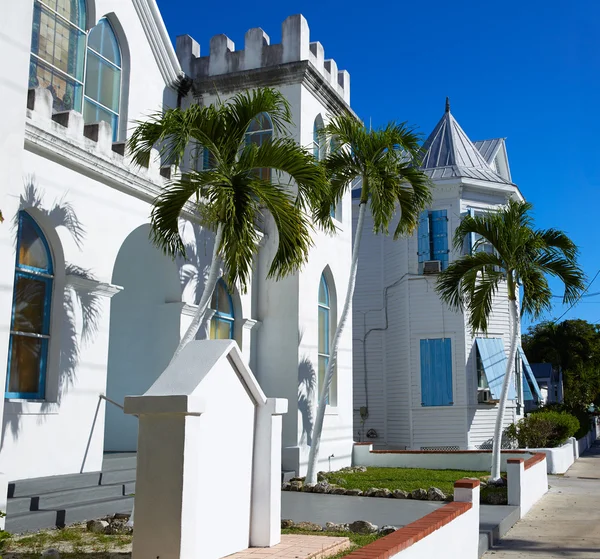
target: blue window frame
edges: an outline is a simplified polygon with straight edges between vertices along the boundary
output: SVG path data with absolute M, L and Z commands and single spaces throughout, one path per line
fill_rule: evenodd
M 330 353 L 331 323 L 331 299 L 329 286 L 324 274 L 322 274 L 320 281 L 318 299 L 318 384 L 320 393 L 324 382 L 331 355 Z M 330 387 L 329 392 L 326 396 L 326 403 L 329 405 L 336 405 L 336 387 L 337 383 L 335 371 Z
M 35 220 L 26 211 L 20 211 L 18 219 L 18 228 L 17 249 L 9 346 L 8 368 L 5 394 L 7 398 L 41 399 L 45 397 L 46 374 L 50 333 L 50 319 L 54 272 L 52 256 L 47 240 Z
M 271 119 L 267 113 L 260 113 L 251 123 L 246 133 L 246 144 L 254 144 L 258 147 L 271 140 L 273 136 L 273 127 Z M 260 178 L 264 180 L 271 180 L 271 168 L 260 168 L 258 173 Z
M 85 65 L 86 37 L 85 23 L 86 17 L 85 0 L 57 0 L 43 2 L 35 0 L 34 5 L 29 80 L 29 88 L 42 87 L 48 89 L 53 97 L 53 110 L 58 111 L 73 110 L 81 112 L 82 106 Z
M 451 339 L 447 338 L 440 339 L 420 339 L 420 348 L 421 386 L 421 406 L 448 406 L 453 405 L 452 362 Z
M 86 70 L 84 104 L 84 119 L 86 123 L 105 121 L 112 125 L 114 142 L 118 139 L 121 89 L 121 77 L 122 65 L 120 48 L 114 31 L 109 21 L 104 17 L 89 33 L 87 47 Z
M 234 312 L 232 299 L 224 279 L 220 278 L 217 283 L 212 297 L 211 306 L 215 313 L 211 319 L 210 332 L 210 339 L 233 339 L 234 335 Z
M 445 271 L 449 262 L 448 231 L 448 223 L 447 210 L 427 210 L 421 213 L 418 230 L 418 261 L 421 268 L 424 261 L 437 260 L 441 261 L 441 269 Z

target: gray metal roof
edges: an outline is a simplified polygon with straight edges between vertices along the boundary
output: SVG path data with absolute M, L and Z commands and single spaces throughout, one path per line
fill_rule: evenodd
M 422 147 L 423 152 L 422 167 L 433 180 L 445 178 L 464 177 L 508 184 L 513 184 L 498 175 L 490 166 L 482 154 L 471 141 L 450 112 L 449 102 L 447 102 L 446 111 Z M 486 152 L 494 148 L 485 144 Z
M 473 142 L 473 144 L 485 159 L 487 163 L 491 165 L 501 146 L 505 138 L 496 138 L 487 140 Z
M 454 166 L 437 167 L 435 168 L 423 169 L 425 173 L 433 180 L 447 179 L 452 178 L 472 178 L 472 179 L 513 184 L 505 180 L 497 174 L 491 168 L 483 169 L 452 165 Z

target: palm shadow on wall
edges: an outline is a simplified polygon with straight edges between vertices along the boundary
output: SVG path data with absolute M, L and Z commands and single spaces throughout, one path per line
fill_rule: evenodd
M 55 401 L 43 403 L 38 422 L 44 421 L 45 413 L 60 406 L 63 397 L 75 381 L 81 346 L 92 343 L 97 332 L 101 308 L 101 303 L 97 294 L 81 289 L 76 289 L 69 281 L 69 276 L 75 276 L 87 280 L 96 281 L 90 271 L 70 263 L 65 262 L 66 281 L 64 289 L 55 289 L 53 295 L 52 312 L 56 314 L 56 331 L 52 333 L 51 343 L 59 343 L 58 384 Z M 82 250 L 85 237 L 85 229 L 76 214 L 72 205 L 64 197 L 49 205 L 44 204 L 43 196 L 36 184 L 35 177 L 31 176 L 26 181 L 24 192 L 20 197 L 19 211 L 34 208 L 43 215 L 46 225 L 55 229 L 63 226 L 72 238 L 78 249 Z M 14 438 L 18 436 L 20 428 L 20 415 L 5 416 L 0 449 L 3 445 L 6 432 L 10 430 Z M 16 246 L 18 227 L 18 211 L 13 218 L 14 241 Z M 78 315 L 80 317 L 81 333 L 77 331 Z
M 214 245 L 214 234 L 210 231 L 198 224 L 182 220 L 181 225 L 186 253 L 185 259 L 180 256 L 176 257 L 182 291 L 182 300 L 191 304 L 197 305 L 203 293 L 211 264 Z M 198 331 L 196 339 L 200 340 L 209 338 L 209 324 L 212 313 L 208 312 Z
M 298 369 L 298 409 L 302 422 L 302 431 L 300 445 L 312 446 L 312 437 L 316 399 L 317 385 L 317 375 L 313 363 L 307 355 L 303 355 L 300 361 Z M 300 346 L 304 332 L 300 332 L 299 337 L 299 346 Z

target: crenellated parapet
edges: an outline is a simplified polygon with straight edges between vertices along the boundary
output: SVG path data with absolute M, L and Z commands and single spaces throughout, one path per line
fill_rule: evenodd
M 27 123 L 26 138 L 38 144 L 38 148 L 51 150 L 54 156 L 67 158 L 76 163 L 93 169 L 95 174 L 108 176 L 113 180 L 134 186 L 134 182 L 147 190 L 149 185 L 153 195 L 158 192 L 167 179 L 174 177 L 180 169 L 170 166 L 161 166 L 159 150 L 153 149 L 147 166 L 141 167 L 133 162 L 126 148 L 126 142 L 114 142 L 112 126 L 106 121 L 85 124 L 82 114 L 76 111 L 53 112 L 53 96 L 48 89 L 37 87 L 29 90 L 27 100 Z
M 210 42 L 210 52 L 208 56 L 200 57 L 200 46 L 192 37 L 185 35 L 177 37 L 177 55 L 186 74 L 194 79 L 200 79 L 246 71 L 274 67 L 289 63 L 308 61 L 319 73 L 327 84 L 349 105 L 350 99 L 350 74 L 344 70 L 338 71 L 336 60 L 326 60 L 323 45 L 319 42 L 311 42 L 309 27 L 306 19 L 300 14 L 290 16 L 282 23 L 282 40 L 280 44 L 271 45 L 269 36 L 260 28 L 254 28 L 246 31 L 244 50 L 235 50 L 235 43 L 224 34 L 214 36 Z

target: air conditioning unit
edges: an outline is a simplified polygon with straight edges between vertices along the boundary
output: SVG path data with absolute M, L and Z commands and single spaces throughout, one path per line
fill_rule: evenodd
M 441 261 L 437 260 L 433 260 L 429 261 L 425 261 L 423 265 L 423 274 L 437 274 L 441 272 Z
M 491 402 L 491 395 L 490 390 L 486 389 L 482 390 L 478 390 L 478 402 L 481 403 L 487 403 Z

